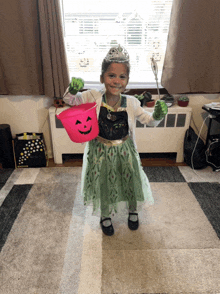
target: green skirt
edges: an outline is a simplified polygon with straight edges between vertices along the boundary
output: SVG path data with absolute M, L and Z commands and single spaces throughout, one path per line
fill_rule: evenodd
M 130 136 L 122 145 L 108 147 L 95 139 L 86 143 L 83 160 L 81 193 L 84 199 L 84 205 L 93 205 L 93 211 L 92 215 L 97 216 L 101 215 L 107 217 L 111 214 L 128 212 L 128 209 L 135 210 L 139 213 L 141 211 L 143 204 L 152 205 L 154 202 L 149 182 L 141 164 L 140 158 L 138 153 Z

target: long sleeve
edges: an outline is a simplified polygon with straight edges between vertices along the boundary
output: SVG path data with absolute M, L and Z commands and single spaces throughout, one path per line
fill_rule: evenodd
M 74 95 L 70 93 L 69 92 L 69 86 L 66 90 L 65 94 L 64 92 L 63 100 L 65 103 L 71 106 L 79 105 L 83 103 L 82 94 L 83 93 L 79 92 Z
M 137 120 L 141 122 L 143 124 L 147 124 L 149 126 L 156 126 L 162 121 L 160 120 L 155 120 L 153 117 L 153 113 L 148 112 L 141 107 L 140 105 L 140 101 L 138 101 L 135 97 L 136 101 L 134 99 L 134 114 Z
M 72 106 L 78 105 L 86 103 L 96 102 L 101 99 L 100 98 L 102 95 L 100 91 L 94 90 L 89 90 L 81 92 L 79 92 L 75 95 L 72 94 L 67 91 L 69 90 L 68 87 L 63 97 L 64 102 L 69 105 Z

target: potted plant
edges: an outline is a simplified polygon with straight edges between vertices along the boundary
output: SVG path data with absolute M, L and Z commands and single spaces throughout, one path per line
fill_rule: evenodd
M 148 93 L 144 93 L 145 99 L 145 105 L 148 107 L 154 107 L 155 103 L 155 101 L 156 100 L 152 99 L 152 96 L 150 92 L 146 92 Z
M 146 91 L 144 92 L 140 95 L 135 94 L 134 96 L 141 102 L 141 103 L 142 108 L 145 104 L 148 107 L 153 107 L 155 104 L 155 100 L 152 99 L 152 96 L 150 92 L 146 92 Z
M 186 107 L 187 106 L 189 102 L 189 98 L 186 96 L 182 96 L 178 98 L 178 105 L 182 107 Z
M 161 99 L 162 100 L 167 104 L 167 107 L 171 107 L 174 103 L 174 96 L 172 96 L 172 95 L 168 93 L 169 94 L 165 94 Z
M 134 97 L 138 99 L 141 103 L 141 107 L 142 106 L 144 105 L 143 101 L 144 102 L 143 98 L 144 100 L 144 95 L 142 94 L 139 95 L 135 94 Z

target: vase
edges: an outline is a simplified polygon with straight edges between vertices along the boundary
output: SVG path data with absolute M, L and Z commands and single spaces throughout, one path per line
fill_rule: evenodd
M 180 107 L 184 107 L 188 106 L 189 101 L 184 101 L 178 100 L 178 104 Z
M 151 101 L 146 102 L 145 106 L 146 105 L 148 107 L 154 107 L 155 103 L 155 100 Z

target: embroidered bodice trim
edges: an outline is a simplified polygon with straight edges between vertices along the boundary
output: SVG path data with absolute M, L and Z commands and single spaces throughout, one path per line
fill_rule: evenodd
M 127 100 L 125 96 L 121 95 L 121 104 L 117 110 L 118 111 L 122 111 L 121 108 L 126 108 L 127 106 Z M 105 98 L 105 93 L 102 97 L 102 101 L 101 106 L 105 107 L 111 111 L 114 112 L 115 110 L 115 109 L 107 104 Z
M 103 95 L 102 100 L 102 102 L 99 115 L 99 136 L 109 140 L 117 140 L 125 137 L 128 133 L 128 116 L 126 110 L 126 98 L 125 96 L 121 96 L 121 105 L 116 111 L 110 106 L 105 103 L 105 95 Z M 113 121 L 107 118 L 108 117 L 109 111 L 114 113 L 115 120 Z

